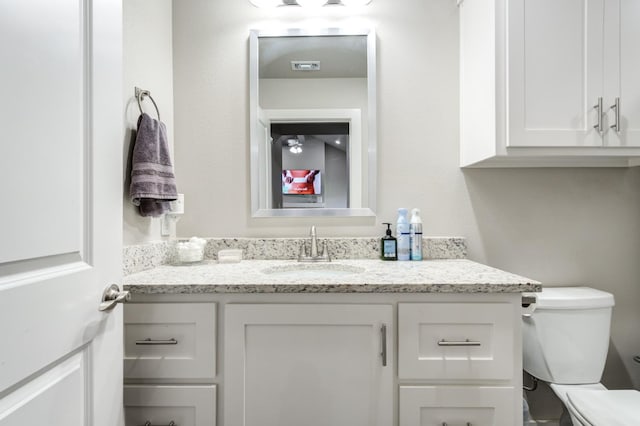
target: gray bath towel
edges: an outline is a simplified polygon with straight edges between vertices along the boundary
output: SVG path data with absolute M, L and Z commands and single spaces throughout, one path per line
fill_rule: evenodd
M 141 216 L 148 216 L 157 217 L 169 210 L 169 201 L 177 200 L 177 192 L 174 173 L 169 150 L 165 124 L 144 113 L 139 117 L 135 144 L 133 152 L 130 191 L 130 197 L 133 204 L 139 207 Z

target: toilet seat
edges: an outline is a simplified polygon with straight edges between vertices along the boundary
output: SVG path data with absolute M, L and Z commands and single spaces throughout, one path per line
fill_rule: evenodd
M 638 425 L 640 417 L 640 392 L 635 390 L 584 390 L 576 389 L 567 391 L 568 406 L 578 420 L 582 422 L 586 426 L 633 426 Z

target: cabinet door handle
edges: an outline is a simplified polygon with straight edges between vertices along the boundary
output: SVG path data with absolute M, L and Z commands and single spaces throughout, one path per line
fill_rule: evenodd
M 137 345 L 176 345 L 179 343 L 178 342 L 175 338 L 171 338 L 167 340 L 154 340 L 150 338 L 149 338 L 142 340 L 138 340 L 134 343 Z
M 619 133 L 620 131 L 620 97 L 616 97 L 615 99 L 615 103 L 609 108 L 614 109 L 615 109 L 615 123 L 609 127 L 615 130 L 615 132 Z
M 598 131 L 598 133 L 602 134 L 603 130 L 603 98 L 599 97 L 596 105 L 592 107 L 597 110 L 597 124 L 592 127 Z
M 154 425 L 149 421 L 148 420 L 141 426 L 160 426 L 158 425 Z M 168 425 L 165 426 L 178 426 L 174 421 L 170 421 Z
M 447 341 L 443 339 L 439 341 L 438 342 L 438 346 L 481 346 L 481 342 L 475 341 L 469 341 L 471 340 L 467 339 L 464 341 Z
M 442 426 L 448 426 L 448 425 L 445 421 L 444 423 L 443 421 Z M 472 425 L 469 421 L 468 423 L 467 421 L 466 426 L 472 426 Z
M 381 327 L 381 338 L 382 350 L 381 354 L 382 360 L 382 366 L 385 367 L 387 366 L 387 328 L 385 324 L 384 323 Z

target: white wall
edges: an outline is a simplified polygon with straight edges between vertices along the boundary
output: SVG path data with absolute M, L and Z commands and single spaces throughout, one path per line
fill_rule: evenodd
M 349 196 L 349 182 L 347 158 L 346 152 L 336 148 L 326 143 L 325 148 L 325 163 L 324 188 L 324 199 L 327 207 L 332 208 L 343 208 L 348 206 Z
M 324 17 L 331 27 L 355 21 L 376 27 L 378 39 L 378 216 L 374 219 L 251 219 L 250 214 L 249 180 L 248 29 L 272 25 L 287 27 L 304 25 L 309 13 L 296 7 L 272 10 L 257 9 L 244 0 L 181 0 L 174 4 L 174 69 L 177 175 L 188 200 L 186 214 L 179 224 L 179 236 L 306 236 L 311 223 L 317 225 L 319 235 L 383 236 L 383 221 L 394 221 L 397 207 L 421 207 L 426 235 L 461 235 L 468 239 L 470 258 L 542 281 L 547 285 L 590 285 L 614 293 L 617 301 L 613 322 L 612 355 L 605 373 L 605 384 L 616 387 L 630 384 L 632 378 L 640 388 L 640 365 L 632 363 L 631 356 L 640 353 L 640 308 L 640 169 L 514 169 L 461 171 L 458 166 L 459 115 L 458 12 L 454 0 L 375 0 L 355 14 L 360 18 L 348 18 L 346 8 L 323 8 L 312 21 L 320 26 Z
M 160 219 L 141 217 L 137 209 L 128 198 L 131 154 L 137 121 L 140 113 L 134 94 L 134 87 L 137 86 L 150 91 L 159 108 L 162 120 L 166 125 L 170 145 L 173 146 L 173 80 L 172 35 L 172 0 L 127 0 L 123 2 L 124 24 L 124 88 L 126 133 L 123 148 L 125 171 L 123 234 L 124 244 L 134 244 L 161 239 L 160 232 Z M 148 99 L 143 102 L 144 111 L 155 118 L 156 114 L 152 103 Z M 178 192 L 182 189 L 178 180 Z

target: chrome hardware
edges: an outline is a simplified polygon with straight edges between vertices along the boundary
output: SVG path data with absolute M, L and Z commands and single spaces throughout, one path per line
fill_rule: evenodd
M 123 303 L 127 301 L 131 298 L 129 291 L 120 291 L 120 290 L 117 284 L 112 284 L 104 290 L 102 297 L 101 302 L 98 309 L 100 311 L 111 311 L 119 303 Z
M 523 389 L 527 391 L 534 391 L 537 389 L 538 385 L 538 379 L 530 374 L 525 372 L 527 376 L 531 379 L 532 383 L 532 385 L 531 386 L 527 386 L 523 384 Z
M 615 123 L 609 127 L 615 130 L 615 132 L 619 133 L 620 131 L 620 99 L 621 98 L 617 97 L 615 99 L 615 103 L 609 108 L 614 109 L 615 109 Z
M 445 421 L 444 423 L 443 421 L 442 426 L 448 426 L 448 425 Z M 472 426 L 472 425 L 469 421 L 468 423 L 467 421 L 466 426 Z
M 454 346 L 461 346 L 465 347 L 472 346 L 481 346 L 481 342 L 475 341 L 469 341 L 471 340 L 467 339 L 464 341 L 446 341 L 443 339 L 439 341 L 438 342 L 438 346 L 443 346 L 447 347 Z
M 603 133 L 603 98 L 599 96 L 597 104 L 592 107 L 597 110 L 598 117 L 597 124 L 592 127 L 595 129 L 601 134 Z
M 136 86 L 134 91 L 135 95 L 141 115 L 144 113 L 142 106 L 142 102 L 146 96 L 149 98 L 153 104 L 157 113 L 157 120 L 160 121 L 160 116 L 159 109 L 155 101 L 152 97 L 150 91 L 142 89 Z
M 382 350 L 381 354 L 382 360 L 382 366 L 385 367 L 387 366 L 387 328 L 385 324 L 384 323 L 381 327 L 381 338 Z
M 137 345 L 176 345 L 179 343 L 178 342 L 175 338 L 171 338 L 166 340 L 154 340 L 150 338 L 149 338 L 142 340 L 138 340 L 134 343 Z
M 143 426 L 154 426 L 150 421 L 146 421 Z M 166 426 L 177 426 L 175 422 L 174 421 L 170 421 L 170 423 Z M 158 425 L 157 425 L 155 426 L 160 426 Z
M 523 295 L 521 299 L 521 305 L 523 308 L 527 308 L 528 307 L 532 304 L 536 303 L 537 300 L 535 296 L 525 295 Z
M 307 252 L 306 247 L 304 242 L 302 243 L 298 259 L 299 262 L 330 262 L 331 260 L 330 255 L 329 257 L 326 241 L 323 244 L 322 254 L 318 256 L 318 246 L 316 230 L 315 226 L 312 226 L 310 230 L 310 253 Z

